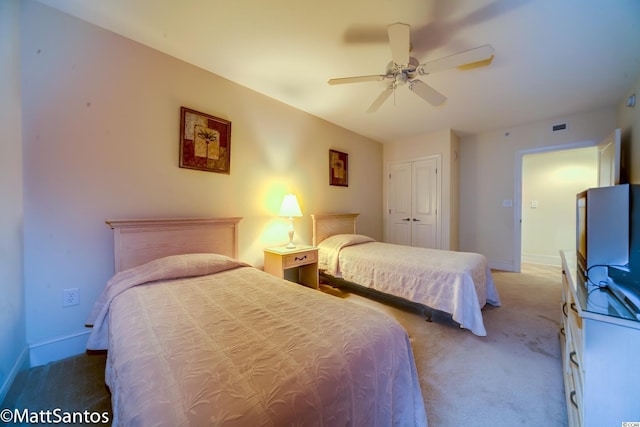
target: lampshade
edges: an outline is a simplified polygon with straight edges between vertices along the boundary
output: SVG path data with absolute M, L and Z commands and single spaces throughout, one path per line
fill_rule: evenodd
M 302 213 L 296 196 L 293 194 L 287 194 L 284 198 L 280 209 L 279 216 L 286 217 L 302 217 Z

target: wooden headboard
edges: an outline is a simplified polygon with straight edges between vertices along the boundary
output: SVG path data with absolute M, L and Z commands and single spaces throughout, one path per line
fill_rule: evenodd
M 237 217 L 226 218 L 159 219 L 141 220 L 107 220 L 106 222 L 114 231 L 114 249 L 115 273 L 119 272 L 165 256 L 194 253 L 216 253 L 236 258 L 238 254 L 238 223 L 243 218 Z
M 360 215 L 357 213 L 350 214 L 312 214 L 313 231 L 312 236 L 314 247 L 328 237 L 338 234 L 356 234 L 356 218 Z

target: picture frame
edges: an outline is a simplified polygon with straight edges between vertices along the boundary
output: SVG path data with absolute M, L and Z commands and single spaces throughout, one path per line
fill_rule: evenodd
M 180 142 L 179 167 L 184 168 L 226 174 L 230 174 L 231 154 L 231 122 L 214 116 L 184 107 L 180 108 Z
M 329 169 L 330 185 L 348 187 L 348 154 L 337 150 L 329 149 Z

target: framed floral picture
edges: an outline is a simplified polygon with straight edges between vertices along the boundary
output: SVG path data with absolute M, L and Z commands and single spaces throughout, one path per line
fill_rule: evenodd
M 181 106 L 180 145 L 180 158 L 179 167 L 219 173 L 230 174 L 231 132 L 231 122 Z
M 348 187 L 348 154 L 346 153 L 330 149 L 329 152 L 329 167 L 330 185 Z

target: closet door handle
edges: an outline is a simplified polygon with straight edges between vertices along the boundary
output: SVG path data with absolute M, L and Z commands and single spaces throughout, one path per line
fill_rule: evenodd
M 576 304 L 575 303 L 571 303 L 570 306 L 571 310 L 577 313 L 578 313 L 578 311 L 576 307 Z
M 421 220 L 419 219 L 413 218 L 414 223 L 415 222 L 419 222 Z
M 410 218 L 405 218 L 403 219 L 401 220 L 403 221 L 410 221 Z
M 576 353 L 577 352 L 573 351 L 569 354 L 569 358 L 572 363 L 578 368 L 580 368 L 580 366 L 575 358 L 576 357 Z
M 565 317 L 568 317 L 567 308 L 567 303 L 565 303 L 567 302 L 563 303 L 562 307 L 562 311 Z
M 577 409 L 579 409 L 576 399 L 576 391 L 572 391 L 570 394 L 570 400 L 573 406 Z

